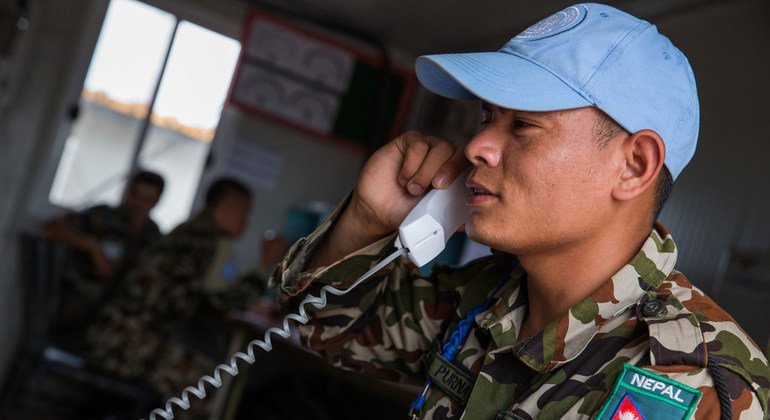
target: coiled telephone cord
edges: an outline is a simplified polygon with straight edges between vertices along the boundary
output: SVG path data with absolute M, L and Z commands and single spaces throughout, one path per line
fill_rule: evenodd
M 272 350 L 271 334 L 275 334 L 285 338 L 290 337 L 291 333 L 289 321 L 292 320 L 304 325 L 310 320 L 304 307 L 311 304 L 317 309 L 323 309 L 327 304 L 327 292 L 337 296 L 345 295 L 365 280 L 373 275 L 398 257 L 407 252 L 408 248 L 400 248 L 393 252 L 351 284 L 348 288 L 340 290 L 328 285 L 321 288 L 318 296 L 307 295 L 301 302 L 296 313 L 289 314 L 284 317 L 281 327 L 272 327 L 267 330 L 262 340 L 252 340 L 246 347 L 246 352 L 238 352 L 232 355 L 229 362 L 220 364 L 214 369 L 213 377 L 208 375 L 201 377 L 198 381 L 197 386 L 189 386 L 184 389 L 180 397 L 172 397 L 166 403 L 164 408 L 154 409 L 149 416 L 149 420 L 156 420 L 159 416 L 166 420 L 174 419 L 174 406 L 186 411 L 190 407 L 190 394 L 203 401 L 207 396 L 206 384 L 209 384 L 212 390 L 222 387 L 222 371 L 234 377 L 240 372 L 237 363 L 239 359 L 251 365 L 257 360 L 254 355 L 255 347 L 261 347 L 266 353 Z

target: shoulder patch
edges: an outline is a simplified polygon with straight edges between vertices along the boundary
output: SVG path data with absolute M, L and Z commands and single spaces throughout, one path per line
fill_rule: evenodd
M 678 382 L 626 363 L 617 380 L 611 393 L 599 412 L 596 420 L 637 420 L 665 418 L 670 419 L 689 419 L 701 397 L 701 392 Z

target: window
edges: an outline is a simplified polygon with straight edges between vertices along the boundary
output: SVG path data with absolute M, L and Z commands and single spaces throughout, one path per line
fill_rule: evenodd
M 153 217 L 163 230 L 167 231 L 188 217 L 240 51 L 240 44 L 234 40 L 187 21 L 180 21 L 173 15 L 135 0 L 111 0 L 81 95 L 80 114 L 66 142 L 49 196 L 50 202 L 61 206 L 80 209 L 99 203 L 118 205 L 128 175 L 136 166 L 161 173 L 166 181 L 166 189 L 160 203 L 153 211 Z

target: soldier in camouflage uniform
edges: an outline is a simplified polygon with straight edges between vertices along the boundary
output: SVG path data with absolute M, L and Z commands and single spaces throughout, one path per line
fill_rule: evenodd
M 411 131 L 377 151 L 365 165 L 355 190 L 313 234 L 295 244 L 273 276 L 289 306 L 329 284 L 341 290 L 393 251 L 394 230 L 428 187 L 444 188 L 470 163 L 467 234 L 494 249 L 493 255 L 460 268 L 436 267 L 427 279 L 402 256 L 345 296 L 329 297 L 329 306 L 318 311 L 309 306 L 311 321 L 300 329 L 304 342 L 334 365 L 397 381 L 418 381 L 426 384 L 412 407 L 411 419 L 524 419 L 595 418 L 602 419 L 767 418 L 770 375 L 766 358 L 735 321 L 674 268 L 678 252 L 671 235 L 655 220 L 674 180 L 693 155 L 698 133 L 698 102 L 693 73 L 684 55 L 649 24 L 610 7 L 596 4 L 578 4 L 547 18 L 516 36 L 500 52 L 427 56 L 417 60 L 417 76 L 428 89 L 450 98 L 482 100 L 482 130 L 466 144 L 458 147 Z
M 222 179 L 213 183 L 207 193 L 205 209 L 190 220 L 182 224 L 151 248 L 134 271 L 124 280 L 124 288 L 106 304 L 99 320 L 89 332 L 91 360 L 97 366 L 127 378 L 137 378 L 150 383 L 166 397 L 178 396 L 184 387 L 195 383 L 201 375 L 210 373 L 227 348 L 229 338 L 223 317 L 230 309 L 245 308 L 260 286 L 241 280 L 229 242 L 242 234 L 247 223 L 251 198 L 249 191 L 237 181 Z
M 84 346 L 84 333 L 93 317 L 93 313 L 99 309 L 105 296 L 114 286 L 116 280 L 122 278 L 127 270 L 133 267 L 142 251 L 160 238 L 161 234 L 157 225 L 150 217 L 150 212 L 158 202 L 165 185 L 163 178 L 154 172 L 140 171 L 131 177 L 125 189 L 119 206 L 98 205 L 77 213 L 68 214 L 45 222 L 43 228 L 48 238 L 67 245 L 70 250 L 64 269 L 63 290 L 60 315 L 55 331 L 58 340 L 72 347 Z

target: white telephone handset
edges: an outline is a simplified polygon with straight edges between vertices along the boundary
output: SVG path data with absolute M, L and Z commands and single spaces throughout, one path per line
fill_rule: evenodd
M 395 244 L 397 248 L 407 248 L 408 252 L 407 257 L 420 268 L 435 258 L 444 248 L 451 235 L 459 229 L 466 221 L 468 214 L 468 210 L 465 202 L 468 192 L 465 182 L 467 171 L 453 182 L 448 188 L 441 190 L 436 189 L 429 191 L 406 217 L 399 228 L 399 235 Z
M 321 288 L 318 296 L 307 295 L 299 304 L 297 312 L 285 316 L 281 327 L 269 328 L 262 340 L 253 340 L 246 346 L 246 352 L 235 353 L 228 363 L 219 364 L 215 369 L 213 375 L 200 378 L 196 386 L 187 386 L 179 397 L 173 397 L 166 402 L 165 407 L 153 410 L 150 414 L 150 420 L 154 420 L 160 417 L 169 420 L 174 418 L 174 405 L 186 411 L 190 406 L 190 394 L 201 400 L 207 397 L 206 383 L 215 388 L 222 386 L 222 372 L 235 376 L 239 373 L 238 359 L 252 365 L 256 360 L 254 353 L 256 347 L 261 347 L 265 352 L 272 350 L 271 333 L 287 339 L 291 334 L 289 320 L 304 324 L 309 321 L 305 306 L 312 305 L 319 310 L 327 305 L 327 294 L 344 295 L 405 252 L 412 262 L 420 267 L 431 261 L 444 249 L 449 237 L 463 225 L 467 219 L 468 211 L 465 203 L 468 191 L 465 185 L 467 171 L 451 184 L 446 190 L 430 190 L 406 217 L 399 228 L 399 234 L 395 244 L 397 250 L 366 272 L 347 288 L 340 290 L 328 285 Z

